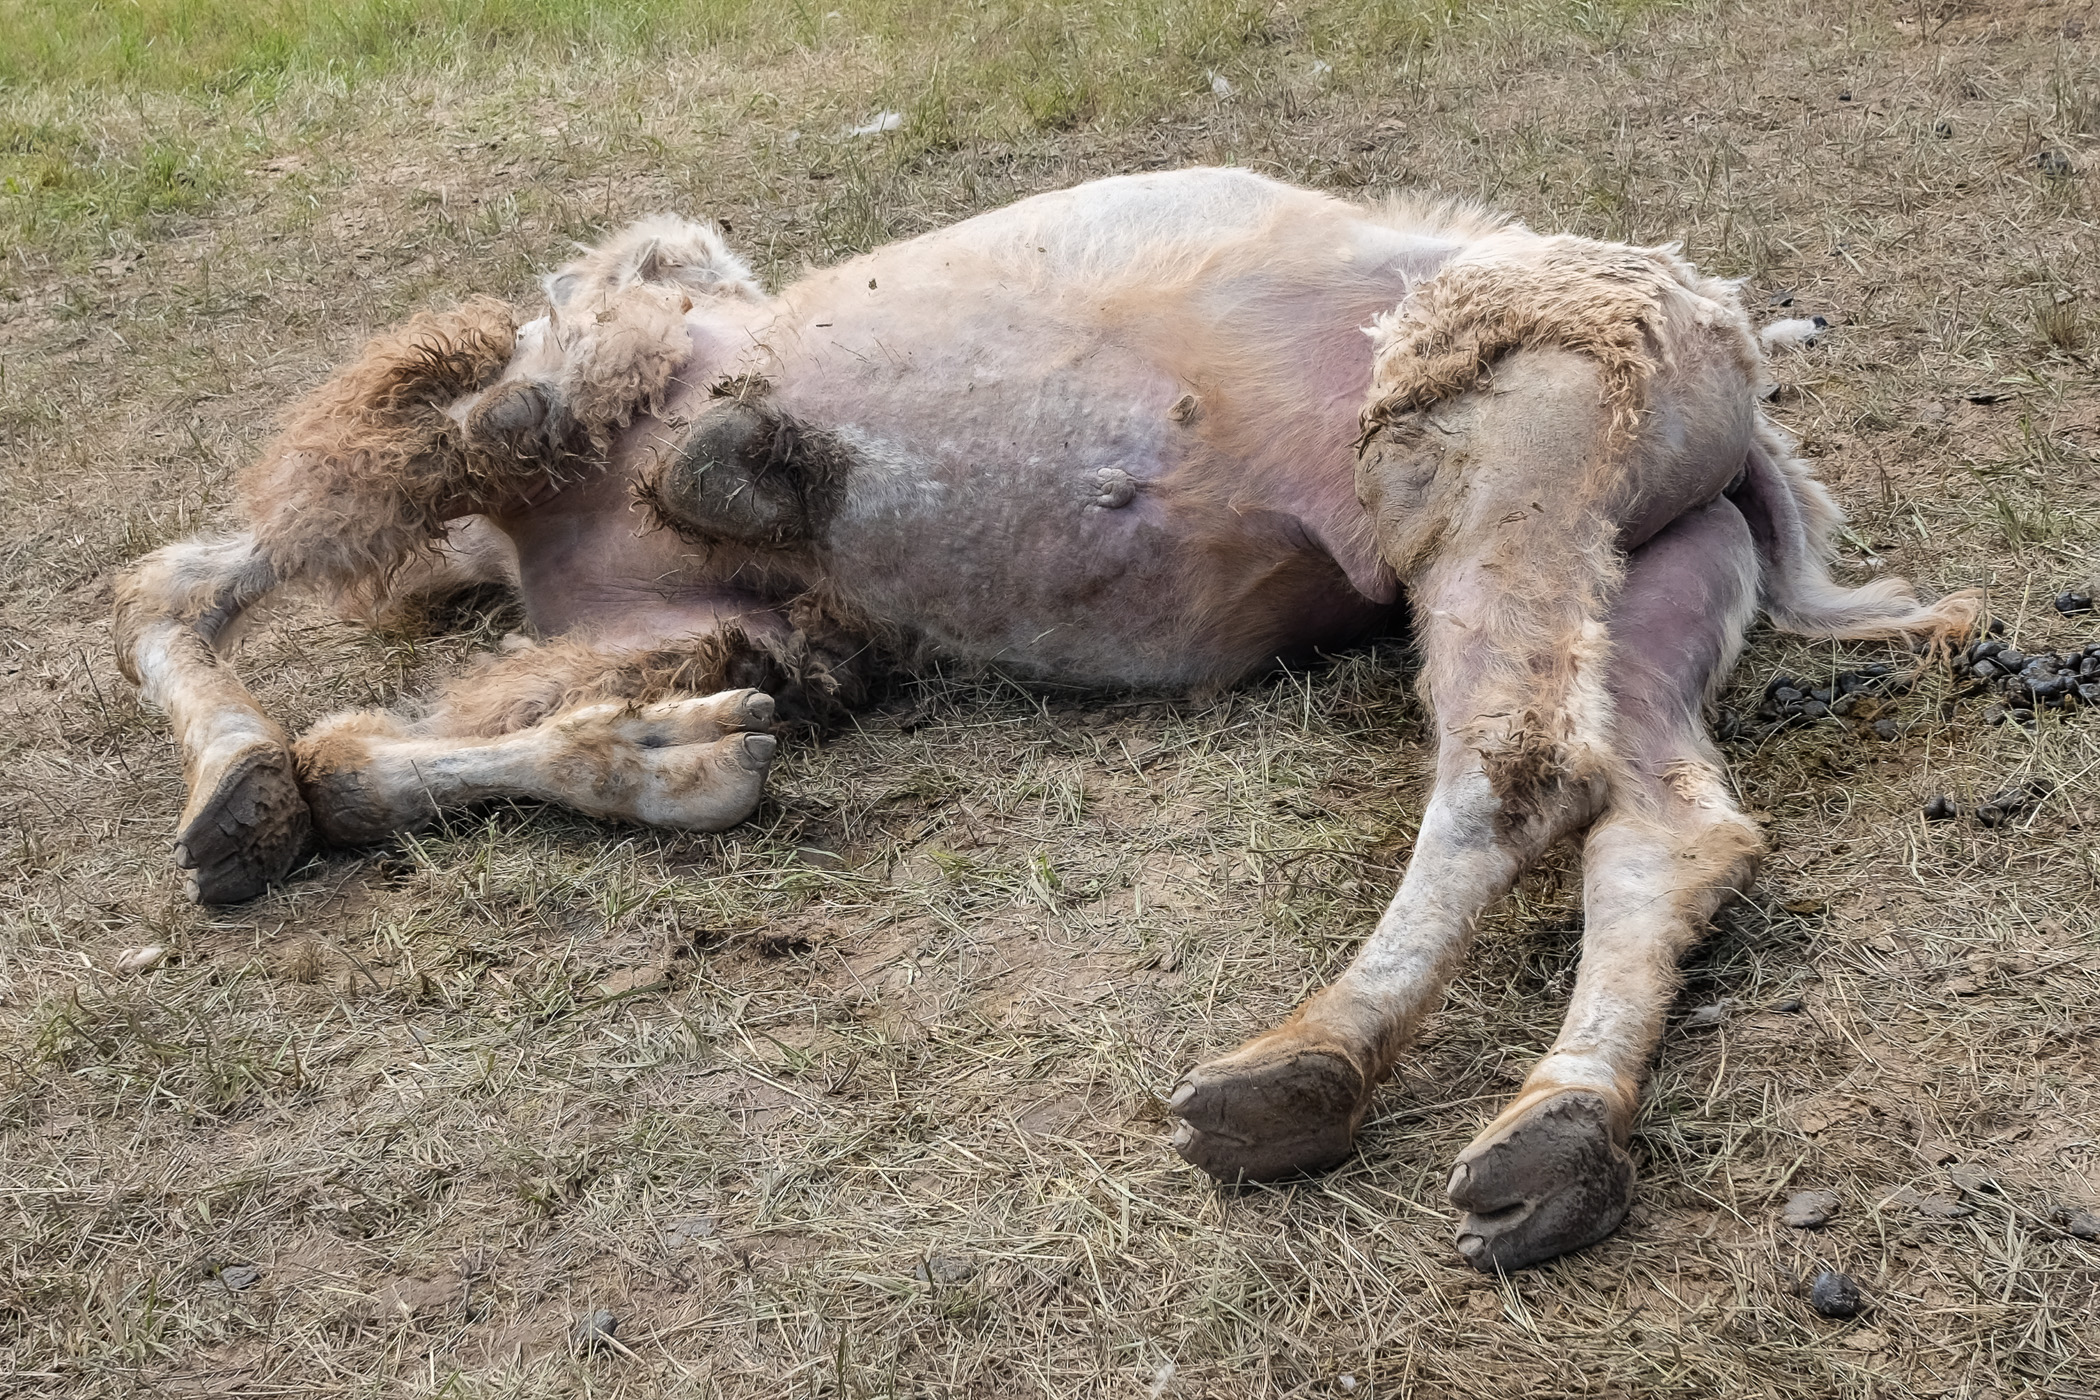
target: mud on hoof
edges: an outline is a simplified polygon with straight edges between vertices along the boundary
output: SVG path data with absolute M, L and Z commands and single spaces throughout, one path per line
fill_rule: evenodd
M 295 778 L 292 756 L 284 746 L 264 741 L 253 744 L 198 773 L 174 842 L 175 863 L 185 872 L 188 897 L 200 904 L 232 904 L 255 898 L 271 883 L 281 881 L 312 844 L 312 827 L 308 805 Z
M 1618 1227 L 1631 1205 L 1635 1174 L 1631 1158 L 1615 1138 L 1610 1107 L 1600 1094 L 1571 1089 L 1546 1098 L 1508 1124 L 1490 1130 L 1461 1153 L 1446 1190 L 1451 1202 L 1468 1213 L 1457 1232 L 1457 1248 L 1470 1264 L 1485 1272 L 1524 1268 L 1597 1242 Z
M 1351 1155 L 1355 1133 L 1369 1104 L 1372 1088 L 1352 1060 L 1338 1051 L 1300 1043 L 1272 1044 L 1280 1036 L 1263 1036 L 1237 1052 L 1192 1070 L 1179 1084 L 1166 1107 L 1179 1121 L 1170 1142 L 1180 1156 L 1220 1181 L 1268 1181 L 1332 1168 Z

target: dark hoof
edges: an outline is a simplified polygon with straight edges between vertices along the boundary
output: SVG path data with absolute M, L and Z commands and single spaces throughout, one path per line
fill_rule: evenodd
M 1259 1043 L 1192 1071 L 1180 1082 L 1167 1107 L 1180 1122 L 1170 1141 L 1179 1155 L 1220 1181 L 1266 1181 L 1327 1169 L 1348 1158 L 1371 1093 L 1355 1065 L 1338 1053 L 1314 1049 L 1267 1048 Z
M 1469 1263 L 1485 1272 L 1524 1268 L 1597 1242 L 1618 1227 L 1631 1205 L 1634 1181 L 1633 1161 L 1615 1139 L 1609 1106 L 1600 1094 L 1573 1089 L 1547 1098 L 1513 1122 L 1472 1144 L 1460 1156 L 1446 1189 L 1450 1202 L 1469 1213 L 1459 1227 L 1456 1246 Z
M 175 840 L 175 864 L 186 872 L 190 899 L 201 904 L 232 904 L 255 898 L 272 882 L 280 882 L 310 847 L 312 834 L 310 811 L 294 777 L 292 755 L 276 745 L 259 744 L 236 756 L 220 773 L 208 792 L 193 796 Z

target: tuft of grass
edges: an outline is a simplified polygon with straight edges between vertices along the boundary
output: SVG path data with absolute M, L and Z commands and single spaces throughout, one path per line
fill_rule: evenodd
M 2085 349 L 2089 341 L 2087 319 L 2080 304 L 2074 299 L 2052 299 L 2037 305 L 2032 319 L 2036 335 L 2044 345 L 2066 353 L 2075 353 Z
M 627 52 L 673 45 L 708 45 L 748 34 L 758 17 L 777 10 L 745 0 L 0 0 L 0 18 L 14 38 L 0 53 L 0 86 L 91 86 L 163 92 L 271 89 L 292 75 L 332 72 L 374 76 L 419 63 L 450 61 L 480 52 L 559 62 L 585 50 Z M 784 34 L 808 22 L 805 15 L 775 27 Z
M 396 75 L 442 72 L 461 90 L 522 80 L 555 65 L 629 69 L 661 58 L 795 67 L 793 108 L 837 131 L 885 108 L 909 117 L 881 157 L 891 167 L 1017 132 L 1066 132 L 1084 125 L 1132 131 L 1186 102 L 1210 100 L 1212 80 L 1302 86 L 1316 58 L 1329 85 L 1383 88 L 1434 45 L 1486 22 L 1453 0 L 1322 0 L 1288 13 L 1248 0 L 1167 0 L 1142 6 L 1095 0 L 1052 8 L 1005 0 L 950 6 L 919 0 L 839 0 L 837 8 L 757 5 L 750 0 L 73 0 L 0 0 L 0 24 L 13 38 L 0 55 L 0 226 L 21 247 L 72 251 L 209 205 L 290 119 L 311 139 L 362 122 L 372 86 Z M 1607 44 L 1659 0 L 1532 0 L 1517 8 L 1533 29 Z M 834 249 L 863 248 L 879 236 L 854 204 L 885 192 L 851 188 L 831 216 Z M 861 72 L 885 74 L 854 112 L 840 106 Z M 92 108 L 94 125 L 52 123 L 51 109 Z M 752 97 L 780 106 L 776 92 Z
M 79 127 L 17 121 L 0 124 L 0 232 L 18 247 L 54 245 L 67 241 L 105 243 L 113 233 L 149 233 L 173 217 L 206 209 L 229 184 L 229 158 L 222 144 L 163 135 L 132 142 L 98 143 Z

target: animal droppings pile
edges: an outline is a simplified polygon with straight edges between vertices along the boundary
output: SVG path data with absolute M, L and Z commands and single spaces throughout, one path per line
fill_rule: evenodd
M 2010 785 L 1979 803 L 1973 813 L 1977 821 L 1986 827 L 1996 827 L 2028 814 L 2056 790 L 2054 783 L 2046 778 L 2037 777 Z M 1962 809 L 1950 796 L 1938 795 L 1929 800 L 1924 807 L 1924 815 L 1931 821 L 1953 820 L 1964 814 Z
M 2003 701 L 1986 709 L 1985 722 L 1995 725 L 2009 720 L 2032 729 L 2038 710 L 2053 708 L 2068 710 L 2083 706 L 2100 706 L 2100 641 L 2089 642 L 2078 650 L 2028 654 L 1993 638 L 1974 643 L 1963 655 L 1969 676 L 1979 683 L 1967 692 L 1996 691 Z
M 1819 686 L 1786 673 L 1775 675 L 1766 685 L 1756 718 L 1763 722 L 1767 732 L 1808 724 L 1833 716 L 1862 722 L 1879 739 L 1894 739 L 1899 732 L 1890 711 L 1893 700 L 1915 688 L 1916 672 L 1898 674 L 1890 663 L 1874 663 L 1855 670 L 1838 672 L 1827 685 Z M 1723 719 L 1722 738 L 1734 737 L 1728 730 L 1742 728 Z

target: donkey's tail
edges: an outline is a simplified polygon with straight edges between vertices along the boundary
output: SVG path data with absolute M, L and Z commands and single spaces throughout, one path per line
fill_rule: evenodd
M 1984 606 L 1980 590 L 1961 590 L 1929 603 L 1921 601 L 1907 581 L 1892 577 L 1854 588 L 1839 584 L 1830 577 L 1831 538 L 1844 517 L 1828 491 L 1791 452 L 1789 442 L 1776 427 L 1761 421 L 1750 451 L 1742 482 L 1730 495 L 1752 528 L 1763 566 L 1762 604 L 1775 625 L 1784 631 L 1824 639 L 1904 638 L 1926 648 L 1944 648 L 1966 639 L 1975 628 Z

